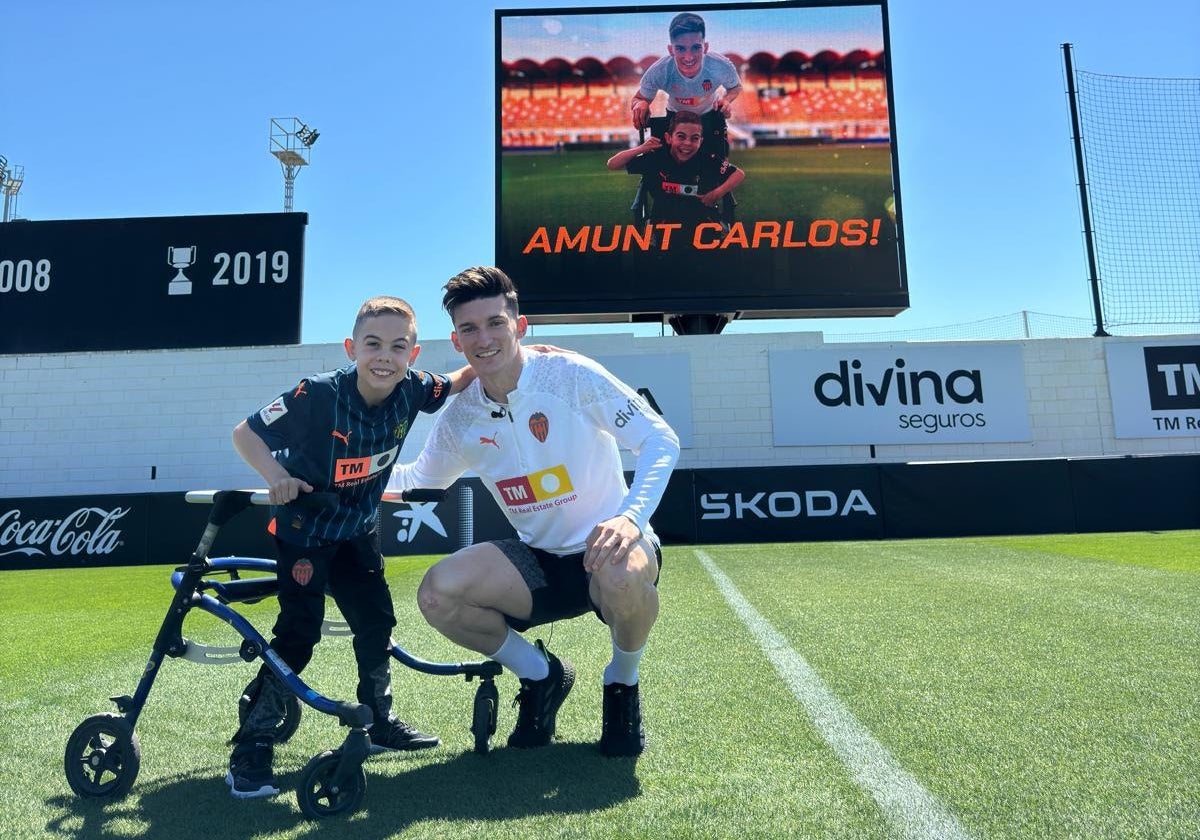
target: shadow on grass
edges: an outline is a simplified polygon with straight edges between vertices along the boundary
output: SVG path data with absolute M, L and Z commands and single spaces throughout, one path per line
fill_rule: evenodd
M 386 838 L 426 820 L 504 821 L 542 815 L 557 815 L 598 811 L 635 798 L 641 793 L 634 759 L 605 759 L 593 743 L 556 743 L 548 748 L 532 750 L 498 749 L 485 756 L 468 752 L 409 770 L 403 769 L 404 755 L 375 758 L 366 762 L 367 790 L 359 812 L 310 823 L 302 830 L 303 836 Z M 138 837 L 147 840 L 184 840 L 288 831 L 306 822 L 298 809 L 295 792 L 301 771 L 277 772 L 280 795 L 272 798 L 238 801 L 229 796 L 222 768 L 213 767 L 212 776 L 193 772 L 158 784 L 135 784 L 128 798 L 115 802 L 60 796 L 47 800 L 48 809 L 61 813 L 46 826 L 47 836 L 75 838 Z M 131 822 L 144 828 L 131 832 Z

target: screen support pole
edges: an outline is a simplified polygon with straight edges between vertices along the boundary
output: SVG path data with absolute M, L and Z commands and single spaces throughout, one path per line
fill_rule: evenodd
M 677 335 L 719 334 L 730 321 L 730 317 L 724 314 L 712 313 L 702 314 L 679 314 L 669 316 L 668 322 Z

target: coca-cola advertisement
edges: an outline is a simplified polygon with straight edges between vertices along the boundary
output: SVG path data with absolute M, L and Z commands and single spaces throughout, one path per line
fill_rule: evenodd
M 187 563 L 201 538 L 212 506 L 187 502 L 185 492 L 163 493 L 0 499 L 0 570 L 157 564 L 177 566 Z M 380 528 L 385 555 L 446 554 L 477 540 L 514 536 L 512 530 L 478 479 L 465 479 L 438 502 L 390 503 L 383 505 Z M 268 529 L 271 511 L 268 506 L 252 506 L 223 525 L 209 553 L 210 557 L 242 556 L 275 559 L 276 551 Z
M 115 495 L 108 496 L 0 499 L 0 570 L 84 566 L 140 564 L 146 562 L 146 536 L 149 517 L 149 496 Z
M 186 503 L 184 492 L 172 493 L 20 498 L 0 498 L 0 570 L 157 564 L 176 566 L 187 563 L 201 536 L 211 508 L 207 505 Z M 272 542 L 265 528 L 270 514 L 265 507 L 248 510 L 224 527 L 210 553 L 211 557 L 229 555 L 274 557 Z

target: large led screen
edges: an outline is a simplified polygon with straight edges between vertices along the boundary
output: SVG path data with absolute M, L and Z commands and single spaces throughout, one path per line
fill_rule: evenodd
M 732 313 L 741 317 L 893 315 L 909 306 L 902 245 L 885 3 L 875 2 L 746 4 L 497 11 L 497 263 L 513 277 L 521 293 L 522 311 L 534 322 L 653 320 L 671 314 Z

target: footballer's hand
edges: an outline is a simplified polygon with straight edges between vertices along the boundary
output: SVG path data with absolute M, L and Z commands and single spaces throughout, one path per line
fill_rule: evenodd
M 716 193 L 716 191 L 711 191 L 697 197 L 702 204 L 706 206 L 715 208 L 719 205 L 723 196 Z
M 313 492 L 313 486 L 301 479 L 289 476 L 271 484 L 269 490 L 269 499 L 272 505 L 284 505 L 298 498 L 301 492 L 308 493 Z
M 631 110 L 633 126 L 636 130 L 643 130 L 647 128 L 649 124 L 649 120 L 650 102 L 636 97 L 631 104 Z
M 541 353 L 556 353 L 577 354 L 576 351 L 547 344 L 534 344 L 526 345 L 526 349 Z
M 732 104 L 722 97 L 715 99 L 713 105 L 713 110 L 717 111 L 727 118 L 732 114 Z
M 638 543 L 641 537 L 641 529 L 629 518 L 619 515 L 595 525 L 586 542 L 586 548 L 582 562 L 585 571 L 595 573 L 606 563 L 617 565 L 625 561 L 631 551 Z

